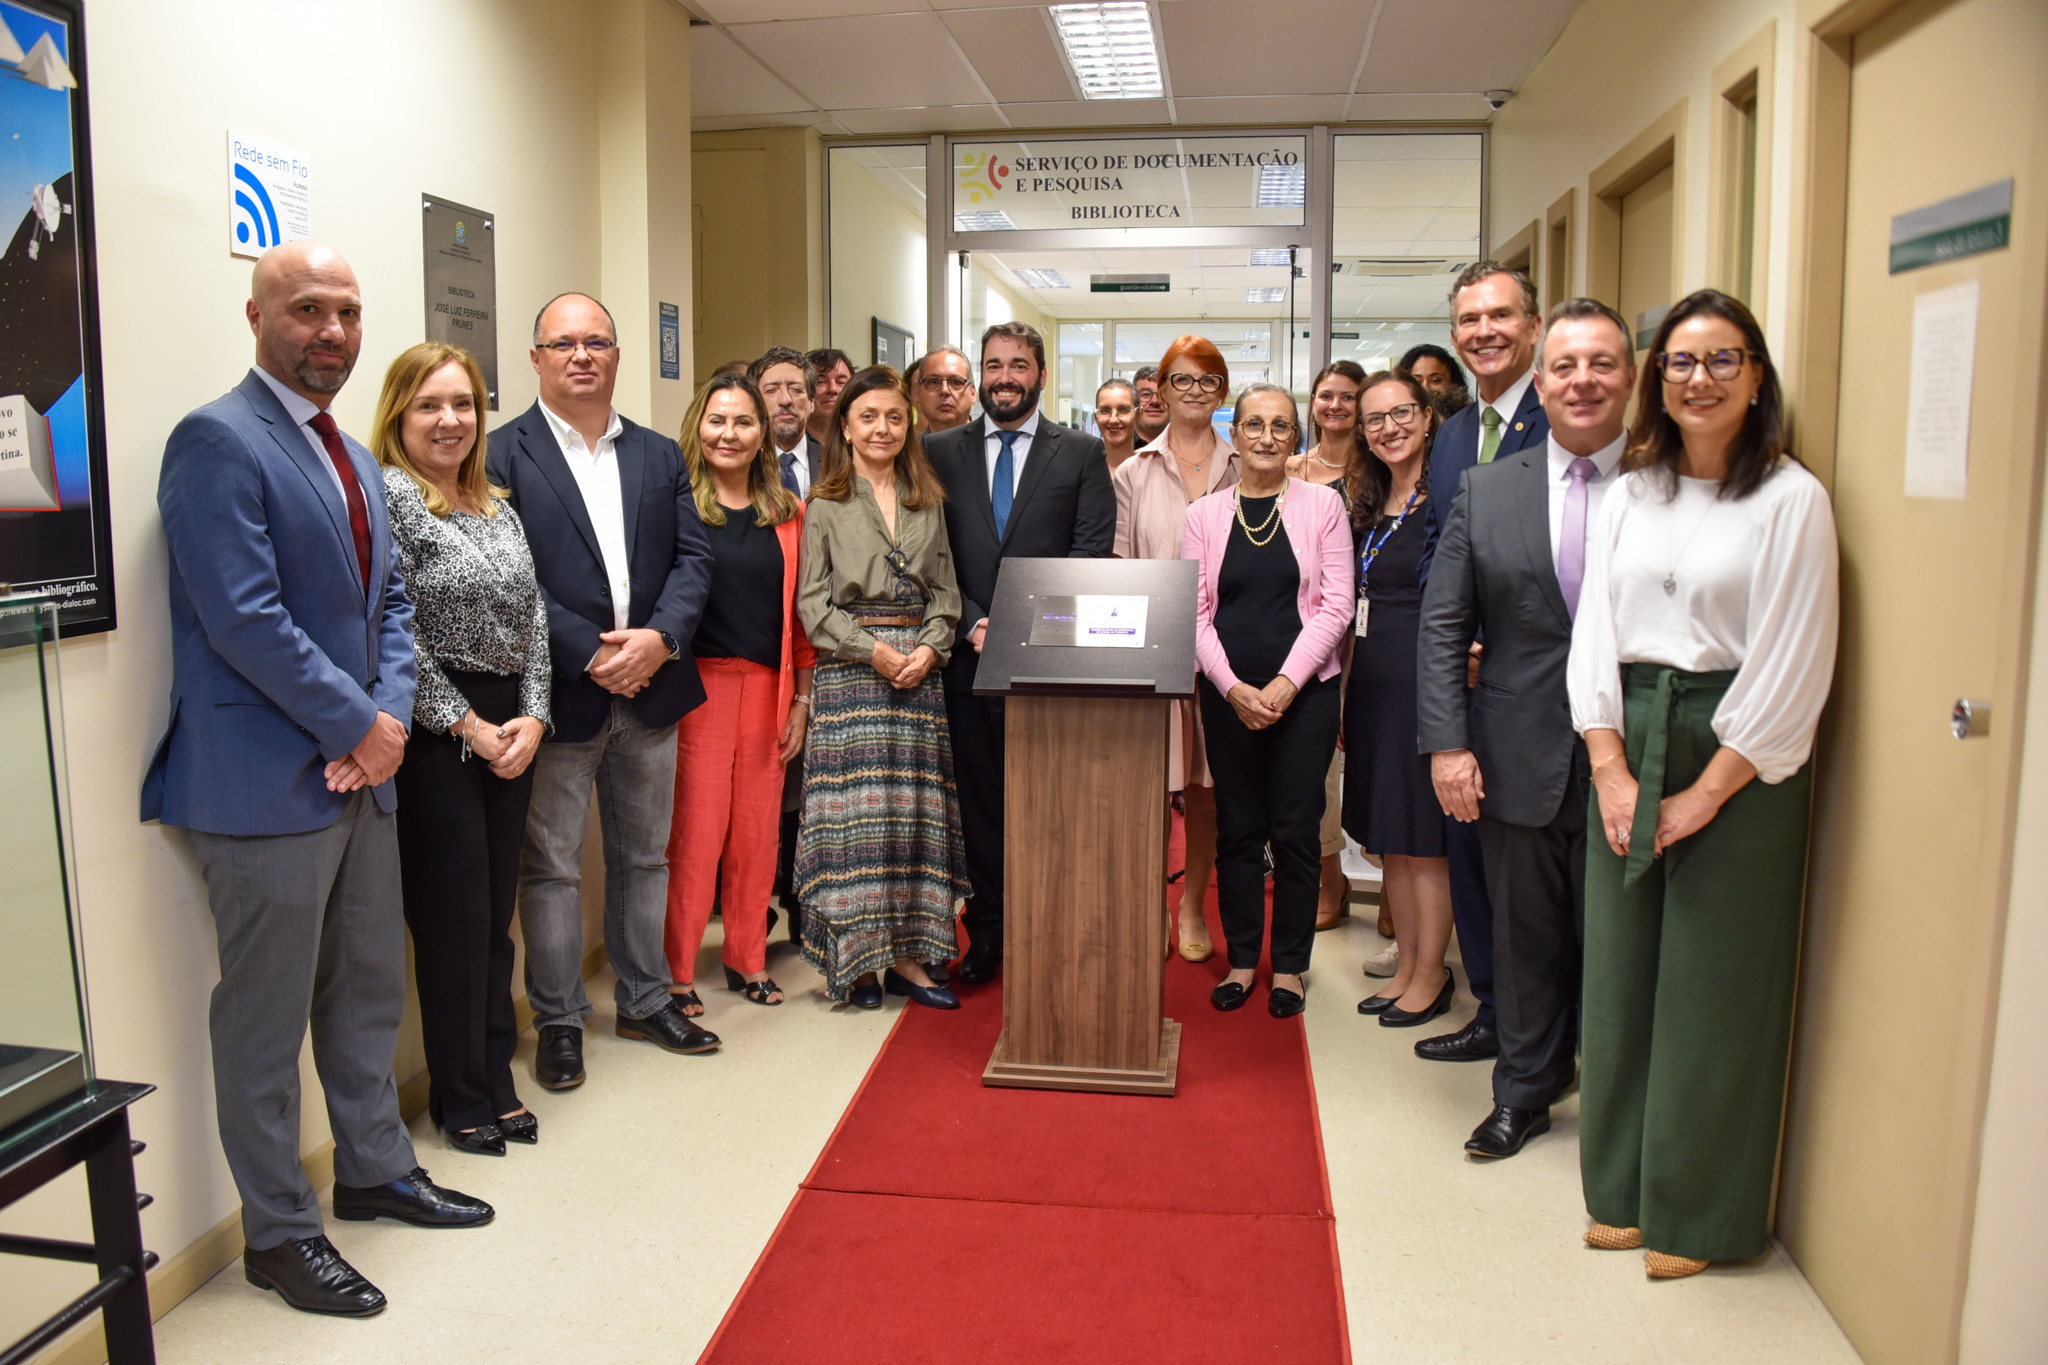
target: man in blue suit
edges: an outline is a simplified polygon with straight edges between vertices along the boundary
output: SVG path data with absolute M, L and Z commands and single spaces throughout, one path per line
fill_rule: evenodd
M 236 389 L 190 414 L 171 433 L 160 472 L 159 505 L 166 538 L 174 671 L 169 724 L 144 778 L 140 816 L 184 828 L 204 873 L 217 931 L 220 977 L 209 1011 L 219 1132 L 242 1202 L 246 1278 L 307 1312 L 370 1317 L 386 1302 L 327 1242 L 317 1197 L 300 1163 L 298 1058 L 308 1025 L 335 1141 L 335 1216 L 358 1221 L 383 1215 L 424 1226 L 480 1226 L 494 1216 L 488 1204 L 434 1185 L 419 1167 L 399 1110 L 392 1065 L 404 993 L 404 947 L 392 777 L 403 757 L 416 680 L 411 618 L 375 460 L 339 430 L 327 408 L 348 377 L 360 348 L 360 293 L 349 265 L 329 248 L 299 241 L 272 249 L 256 264 L 246 313 L 256 340 L 256 366 Z
M 1544 450 L 1550 428 L 1534 385 L 1534 357 L 1542 323 L 1534 288 L 1526 273 L 1482 260 L 1459 274 L 1450 295 L 1453 343 L 1476 386 L 1477 400 L 1444 422 L 1431 451 L 1427 533 L 1422 572 L 1424 580 L 1465 472 L 1526 449 Z M 1478 1008 L 1472 1021 L 1459 1032 L 1419 1041 L 1414 1050 L 1428 1060 L 1473 1061 L 1493 1059 L 1499 1052 L 1494 1002 L 1493 921 L 1477 827 L 1446 817 L 1454 921 L 1461 955 Z

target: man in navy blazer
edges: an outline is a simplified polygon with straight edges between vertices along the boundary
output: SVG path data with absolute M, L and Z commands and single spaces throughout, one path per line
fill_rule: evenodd
M 1526 449 L 1544 450 L 1550 428 L 1534 384 L 1534 359 L 1541 323 L 1534 287 L 1526 274 L 1483 260 L 1459 274 L 1450 295 L 1453 343 L 1476 385 L 1478 399 L 1443 423 L 1431 450 L 1427 534 L 1421 576 L 1426 586 L 1430 565 L 1465 472 Z M 1498 1056 L 1494 993 L 1493 918 L 1476 826 L 1446 818 L 1454 922 L 1468 982 L 1479 1004 L 1473 1020 L 1458 1032 L 1417 1042 L 1416 1054 L 1430 1060 L 1474 1061 Z
M 612 406 L 620 352 L 615 324 L 601 302 L 571 292 L 550 300 L 535 319 L 531 360 L 539 377 L 539 399 L 527 412 L 489 434 L 487 466 L 492 483 L 506 489 L 523 522 L 550 628 L 554 732 L 538 751 L 520 875 L 520 911 L 528 988 L 540 1037 L 535 1074 L 545 1089 L 566 1090 L 583 1083 L 582 1028 L 592 1008 L 583 986 L 582 860 L 593 786 L 598 791 L 606 873 L 604 939 L 615 976 L 616 1034 L 688 1055 L 714 1051 L 721 1041 L 672 1004 L 664 938 L 678 720 L 706 697 L 690 648 L 712 578 L 712 553 L 678 443 L 622 418 Z
M 256 340 L 256 366 L 234 390 L 186 416 L 169 437 L 159 476 L 173 654 L 171 717 L 143 781 L 140 816 L 185 828 L 207 882 L 221 968 L 210 1011 L 216 1109 L 223 1148 L 242 1199 L 246 1278 L 306 1311 L 354 1317 L 380 1313 L 386 1301 L 326 1240 L 317 1197 L 301 1166 L 298 1057 L 308 1027 L 335 1139 L 335 1216 L 356 1221 L 383 1215 L 426 1226 L 476 1226 L 491 1220 L 489 1205 L 434 1185 L 419 1167 L 400 1112 L 391 1068 L 403 1005 L 405 955 L 392 777 L 403 757 L 416 680 L 411 617 L 374 458 L 340 433 L 328 409 L 360 351 L 360 293 L 349 265 L 328 248 L 300 241 L 270 250 L 256 265 L 246 312 Z

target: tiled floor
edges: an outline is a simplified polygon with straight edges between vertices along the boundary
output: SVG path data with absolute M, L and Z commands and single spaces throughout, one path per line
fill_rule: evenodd
M 524 1088 L 543 1125 L 542 1144 L 498 1160 L 454 1154 L 420 1121 L 414 1137 L 436 1179 L 493 1201 L 500 1217 L 480 1232 L 427 1232 L 389 1223 L 329 1225 L 337 1246 L 391 1297 L 391 1310 L 369 1322 L 328 1321 L 291 1312 L 229 1268 L 158 1323 L 159 1359 L 171 1365 L 237 1362 L 694 1361 L 879 1049 L 900 1002 L 875 1015 L 832 1009 L 817 992 L 818 978 L 777 940 L 770 967 L 792 997 L 785 1007 L 763 1010 L 721 990 L 703 991 L 726 1049 L 711 1058 L 679 1058 L 610 1036 L 608 1004 L 588 1035 L 589 1083 L 565 1096 Z M 1361 1362 L 1839 1362 L 1858 1359 L 1804 1280 L 1780 1253 L 1676 1284 L 1646 1282 L 1638 1254 L 1585 1251 L 1576 1159 L 1576 1099 L 1559 1107 L 1557 1128 L 1511 1161 L 1479 1166 L 1460 1147 L 1488 1104 L 1488 1068 L 1420 1063 L 1409 1050 L 1417 1032 L 1382 1030 L 1353 1009 L 1368 988 L 1358 965 L 1382 944 L 1366 918 L 1319 937 L 1307 1021 L 1338 1227 L 1353 1354 Z M 946 1359 L 943 1306 L 934 1306 L 932 1359 Z M 862 1343 L 848 1343 L 846 1361 L 883 1358 Z M 714 941 L 699 980 L 716 980 Z

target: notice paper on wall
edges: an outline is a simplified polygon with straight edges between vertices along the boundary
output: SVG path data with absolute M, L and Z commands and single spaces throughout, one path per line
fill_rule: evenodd
M 1906 496 L 1960 500 L 1967 495 L 1967 459 L 1980 286 L 1975 280 L 1919 295 L 1915 299 L 1907 418 L 1904 492 Z
M 1144 647 L 1147 612 L 1150 598 L 1143 595 L 1113 595 L 1085 594 L 1075 596 L 1075 644 L 1082 647 L 1138 648 Z

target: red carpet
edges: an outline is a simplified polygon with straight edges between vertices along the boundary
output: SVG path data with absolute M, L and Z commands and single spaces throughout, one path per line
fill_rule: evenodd
M 785 1359 L 993 1362 L 1160 1357 L 1180 1361 L 1349 1361 L 1334 1231 L 1304 1033 L 1299 1019 L 1278 1022 L 1264 1014 L 1264 985 L 1240 1012 L 1219 1015 L 1206 999 L 1225 969 L 1211 891 L 1208 920 L 1219 954 L 1200 966 L 1173 959 L 1166 974 L 1166 1013 L 1183 1024 L 1178 1093 L 1173 1099 L 985 1088 L 979 1080 L 1001 1026 L 1000 985 L 958 988 L 964 1007 L 955 1014 L 908 1006 L 701 1360 L 707 1365 Z

